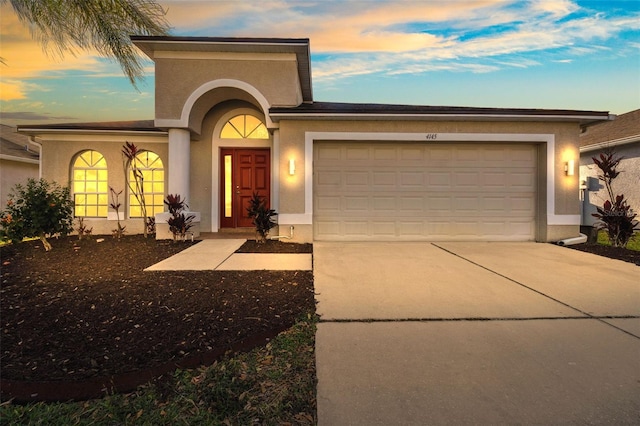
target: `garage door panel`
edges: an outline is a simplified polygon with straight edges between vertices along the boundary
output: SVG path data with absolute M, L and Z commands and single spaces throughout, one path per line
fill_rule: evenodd
M 472 214 L 480 210 L 480 199 L 476 196 L 460 196 L 453 199 L 453 213 Z
M 396 172 L 384 171 L 372 171 L 374 189 L 383 189 L 383 190 L 391 188 L 395 188 L 397 184 L 396 178 L 397 174 Z
M 508 198 L 510 210 L 513 212 L 520 212 L 524 215 L 533 211 L 535 207 L 535 201 L 530 197 L 520 196 L 522 197 L 513 196 Z M 533 215 L 530 216 L 533 217 Z
M 396 197 L 386 196 L 388 197 L 382 196 L 373 196 L 373 211 L 376 212 L 392 213 L 396 213 L 397 209 L 397 201 Z
M 344 205 L 344 210 L 348 212 L 360 214 L 364 214 L 370 210 L 370 206 L 369 197 L 359 196 L 352 196 L 350 197 L 341 197 Z
M 437 189 L 437 187 L 448 189 L 451 187 L 451 173 L 444 171 L 430 171 L 428 170 L 424 173 L 428 173 L 428 185 L 430 189 Z
M 396 235 L 396 222 L 392 220 L 372 220 L 371 225 L 372 237 L 392 237 Z
M 400 185 L 405 188 L 415 187 L 421 189 L 425 186 L 425 181 L 426 173 L 422 171 L 417 171 L 415 172 L 399 172 L 400 178 Z
M 319 240 L 398 240 L 482 241 L 487 240 L 512 241 L 535 239 L 536 153 L 534 145 L 469 143 L 465 144 L 342 142 L 338 143 L 318 142 L 314 148 L 314 237 Z
M 499 188 L 506 188 L 506 180 L 507 174 L 502 171 L 491 171 L 483 173 L 483 182 L 486 187 Z
M 534 187 L 535 183 L 535 171 L 526 171 L 524 172 L 511 172 L 509 175 L 510 183 L 510 187 L 513 188 L 528 189 Z
M 396 161 L 399 154 L 398 150 L 392 147 L 374 147 L 372 151 L 372 159 L 380 161 Z
M 368 188 L 370 184 L 369 179 L 370 173 L 368 172 L 349 171 L 344 173 L 344 179 L 345 189 L 350 190 L 356 190 L 364 188 L 364 189 Z
M 425 197 L 421 196 L 420 197 L 416 196 L 417 197 L 407 196 L 400 196 L 399 199 L 399 206 L 398 206 L 401 211 L 405 211 L 417 213 L 421 213 L 425 211 Z
M 438 212 L 438 211 L 447 213 L 451 211 L 452 207 L 451 200 L 451 196 L 431 196 L 426 200 L 427 204 L 427 210 L 433 212 Z
M 351 161 L 366 160 L 370 160 L 370 148 L 363 144 L 362 146 L 350 147 L 346 149 L 346 159 Z
M 458 188 L 462 187 L 464 191 L 472 188 L 476 188 L 481 182 L 481 173 L 475 172 L 461 171 L 463 172 L 456 172 L 454 175 L 454 179 L 452 183 Z
M 342 235 L 349 239 L 354 237 L 358 237 L 358 239 L 363 239 L 367 238 L 370 234 L 370 224 L 366 221 L 357 221 L 353 220 L 351 221 L 347 220 L 342 224 L 343 226 Z
M 424 148 L 423 150 L 421 147 L 415 146 L 409 146 L 405 147 L 398 148 L 399 154 L 399 159 L 403 161 L 422 162 L 426 159 Z
M 330 187 L 332 189 L 339 188 L 341 184 L 342 180 L 341 172 L 337 171 L 325 170 L 322 174 L 318 174 L 316 178 L 316 185 L 321 192 L 324 192 L 329 189 L 325 187 Z

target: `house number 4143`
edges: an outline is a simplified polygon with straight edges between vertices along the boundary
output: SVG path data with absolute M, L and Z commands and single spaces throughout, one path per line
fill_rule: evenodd
M 430 134 L 426 134 L 426 139 L 429 140 L 433 140 L 437 139 L 438 135 L 437 133 L 428 133 Z

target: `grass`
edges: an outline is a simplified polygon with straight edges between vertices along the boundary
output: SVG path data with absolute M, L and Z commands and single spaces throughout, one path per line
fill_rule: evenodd
M 629 241 L 626 247 L 627 249 L 635 251 L 640 251 L 640 232 L 636 232 L 633 236 Z M 609 246 L 611 245 L 607 236 L 607 232 L 601 229 L 598 233 L 597 243 L 604 245 Z
M 185 425 L 196 424 L 219 425 L 259 424 L 266 425 L 280 425 L 284 424 L 311 425 L 316 423 L 316 406 L 315 393 L 316 383 L 314 345 L 317 316 L 309 313 L 291 328 L 274 339 L 265 346 L 257 348 L 250 352 L 228 357 L 209 366 L 193 370 L 176 371 L 173 375 L 141 387 L 134 393 L 119 395 L 110 395 L 98 400 L 66 403 L 32 403 L 20 406 L 7 401 L 0 406 L 0 418 L 3 424 L 60 425 L 114 424 Z

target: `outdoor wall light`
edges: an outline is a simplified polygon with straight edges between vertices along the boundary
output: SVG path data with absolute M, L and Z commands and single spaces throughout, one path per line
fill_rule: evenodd
M 575 172 L 575 163 L 573 159 L 569 160 L 565 163 L 565 172 L 567 176 L 574 176 Z
M 295 173 L 295 160 L 293 159 L 289 159 L 289 175 L 293 176 Z

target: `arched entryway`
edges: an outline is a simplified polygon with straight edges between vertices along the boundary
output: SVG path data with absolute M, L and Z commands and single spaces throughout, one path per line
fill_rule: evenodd
M 212 161 L 213 195 L 212 215 L 217 216 L 217 220 L 213 220 L 214 228 L 216 223 L 220 229 L 228 229 L 252 227 L 251 219 L 247 215 L 246 207 L 249 200 L 255 192 L 269 200 L 271 199 L 271 156 L 272 138 L 266 126 L 262 114 L 251 108 L 237 108 L 224 113 L 214 128 L 213 137 Z

